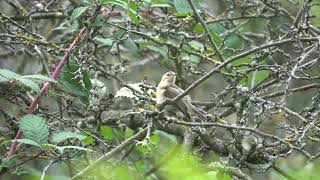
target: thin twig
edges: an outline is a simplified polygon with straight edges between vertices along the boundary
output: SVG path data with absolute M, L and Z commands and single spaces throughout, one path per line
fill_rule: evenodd
M 44 167 L 40 180 L 43 180 L 45 176 L 45 174 L 52 164 L 56 162 L 56 160 L 54 159 L 52 159 L 47 166 Z
M 68 60 L 70 55 L 76 44 L 81 38 L 86 28 L 82 28 L 79 32 L 74 40 L 70 45 L 63 57 L 55 69 L 51 76 L 52 79 L 57 79 L 57 78 L 61 71 L 64 65 Z M 42 87 L 40 92 L 34 99 L 29 107 L 28 112 L 27 110 L 26 114 L 30 114 L 34 112 L 38 107 L 38 102 L 39 104 L 40 99 L 49 89 L 51 85 L 51 83 L 50 82 L 46 82 Z M 10 149 L 8 155 L 8 159 L 9 159 L 16 153 L 17 149 L 17 142 L 15 141 L 14 140 L 10 147 Z M 15 140 L 20 138 L 22 134 L 21 130 L 19 129 L 14 139 Z
M 107 153 L 102 156 L 91 164 L 85 168 L 77 174 L 71 178 L 71 180 L 78 179 L 85 175 L 87 173 L 92 170 L 99 164 L 109 159 L 121 151 L 128 146 L 133 143 L 137 140 L 139 140 L 145 136 L 148 130 L 148 127 L 145 128 L 133 136 L 124 141 L 119 145 Z
M 193 0 L 188 0 L 188 2 L 194 13 L 197 19 L 201 24 L 203 27 L 208 38 L 210 43 L 214 49 L 221 62 L 224 62 L 225 60 L 225 59 L 222 53 L 219 49 L 214 40 L 205 22 L 201 17 L 197 11 L 197 10 L 194 5 L 192 1 Z

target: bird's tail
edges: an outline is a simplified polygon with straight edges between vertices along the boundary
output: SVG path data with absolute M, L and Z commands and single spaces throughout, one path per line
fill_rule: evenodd
M 192 105 L 192 107 L 194 111 L 197 115 L 198 117 L 205 121 L 208 121 L 210 118 L 210 116 L 208 116 L 207 112 L 206 112 L 203 110 L 196 107 Z M 217 118 L 216 116 L 215 121 L 221 124 L 227 124 L 225 123 L 227 122 L 222 119 L 218 117 Z
M 207 113 L 204 111 L 192 105 L 193 106 L 191 106 L 193 110 L 197 115 L 198 117 L 205 121 L 207 121 Z

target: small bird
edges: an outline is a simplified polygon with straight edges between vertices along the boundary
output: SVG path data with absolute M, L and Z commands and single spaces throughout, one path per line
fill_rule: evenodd
M 179 95 L 179 94 L 183 92 L 183 90 L 175 84 L 176 80 L 176 75 L 174 72 L 170 71 L 163 75 L 161 80 L 157 87 L 157 97 L 156 101 L 158 105 L 163 103 L 166 99 L 172 99 Z M 206 120 L 206 114 L 204 111 L 197 108 L 191 104 L 191 100 L 190 96 L 187 95 L 180 99 L 174 104 L 178 109 L 180 111 L 186 116 L 188 120 L 192 121 L 192 116 L 197 116 L 201 118 L 202 120 Z

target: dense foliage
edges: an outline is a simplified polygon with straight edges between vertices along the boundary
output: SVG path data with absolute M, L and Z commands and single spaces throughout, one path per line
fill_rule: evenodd
M 315 0 L 202 0 L 50 0 L 44 1 L 2 0 L 0 7 L 0 179 L 14 179 L 18 177 L 29 179 L 243 179 L 295 179 L 319 177 L 320 107 L 320 2 Z M 177 83 L 184 91 L 173 99 L 167 99 L 163 105 L 156 104 L 156 86 L 166 71 L 174 71 L 177 76 Z M 187 95 L 193 98 L 192 104 L 206 112 L 206 119 L 188 119 L 179 112 L 169 113 L 168 108 Z

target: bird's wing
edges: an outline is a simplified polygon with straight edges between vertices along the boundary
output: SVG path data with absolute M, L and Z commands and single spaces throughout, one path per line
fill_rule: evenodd
M 166 89 L 165 94 L 165 96 L 172 99 L 179 95 L 179 94 L 184 91 L 183 90 L 177 86 L 175 84 L 174 86 L 170 86 Z M 176 103 L 177 108 L 189 119 L 191 119 L 191 116 L 189 110 L 188 112 L 188 108 L 184 100 L 178 100 Z
M 191 100 L 189 96 L 188 95 L 182 98 L 183 99 L 178 100 L 177 105 L 180 111 L 189 119 L 190 119 L 192 115 L 191 113 L 195 114 L 203 120 L 207 121 L 206 120 L 206 112 L 196 107 L 191 104 Z M 179 95 L 179 94 L 183 92 L 183 90 L 179 87 L 174 84 L 174 85 L 169 86 L 166 93 L 167 93 L 166 96 L 172 99 Z

